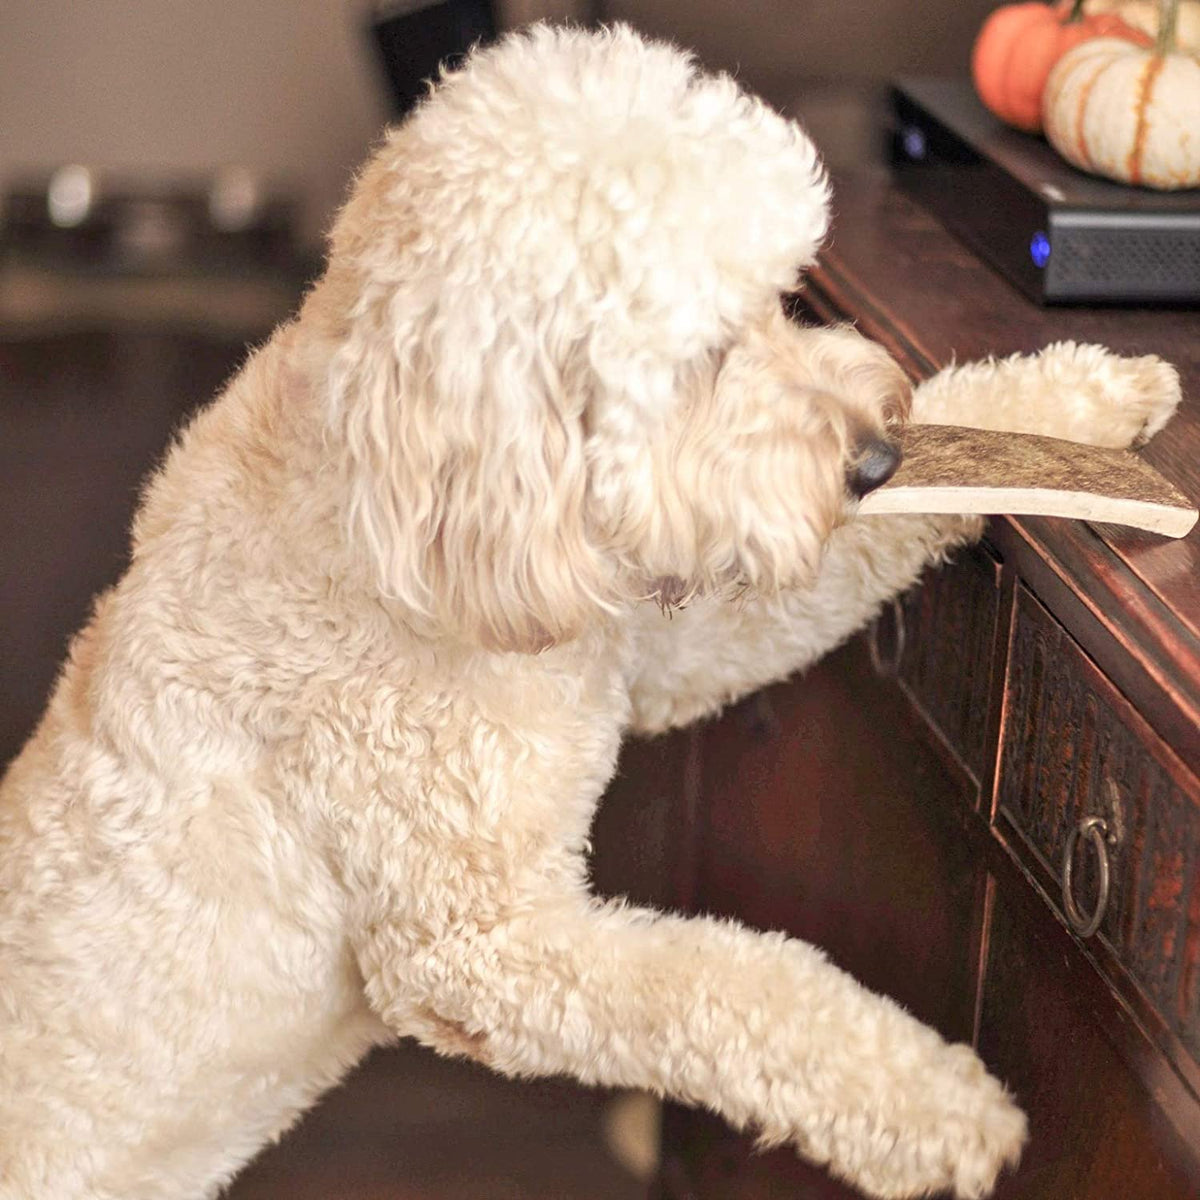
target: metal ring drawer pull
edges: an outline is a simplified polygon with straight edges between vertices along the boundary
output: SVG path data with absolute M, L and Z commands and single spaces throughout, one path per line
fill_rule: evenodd
M 1109 897 L 1110 885 L 1110 868 L 1106 840 L 1108 830 L 1107 821 L 1103 817 L 1093 816 L 1081 820 L 1071 831 L 1067 838 L 1062 867 L 1062 894 L 1064 909 L 1072 926 L 1080 937 L 1090 937 L 1098 930 L 1105 913 Z M 1089 916 L 1085 916 L 1076 905 L 1073 894 L 1073 862 L 1077 841 L 1081 836 L 1090 840 L 1096 851 L 1099 871 L 1099 894 L 1094 912 Z
M 879 627 L 888 609 L 882 610 L 869 627 L 867 641 L 869 656 L 873 668 L 880 676 L 893 676 L 897 674 L 906 648 L 906 632 L 903 606 L 899 598 L 892 598 L 891 603 L 891 610 L 895 631 L 895 642 L 891 657 L 886 659 L 879 649 Z

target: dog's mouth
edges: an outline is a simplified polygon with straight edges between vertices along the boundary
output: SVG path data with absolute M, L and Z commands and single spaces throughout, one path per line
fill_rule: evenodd
M 677 576 L 661 576 L 653 580 L 647 598 L 657 603 L 664 612 L 683 607 L 692 598 L 693 590 L 685 581 Z

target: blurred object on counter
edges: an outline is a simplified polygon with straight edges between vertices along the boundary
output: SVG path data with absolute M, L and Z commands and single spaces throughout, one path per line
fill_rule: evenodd
M 291 311 L 314 265 L 302 252 L 296 230 L 296 202 L 269 188 L 254 172 L 240 166 L 223 167 L 200 185 L 169 187 L 137 185 L 76 163 L 56 169 L 48 178 L 21 182 L 10 189 L 0 216 L 0 326 L 17 329 L 123 323 L 196 326 L 257 335 L 271 328 Z
M 453 66 L 476 44 L 487 45 L 501 32 L 541 20 L 587 24 L 595 17 L 598 4 L 591 0 L 386 0 L 375 7 L 369 20 L 369 31 L 383 70 L 394 117 L 403 116 L 414 107 L 427 92 L 429 83 L 437 78 L 444 64 Z
M 267 191 L 262 181 L 245 168 L 229 167 L 216 172 L 206 186 L 170 189 L 144 187 L 114 179 L 82 165 L 66 165 L 53 172 L 48 179 L 20 182 L 10 188 L 3 211 L 2 243 L 7 255 L 68 269 L 131 274 L 175 274 L 189 270 L 207 273 L 217 269 L 287 268 L 296 258 L 293 202 Z
M 81 163 L 138 182 L 204 181 L 223 164 L 239 164 L 266 180 L 286 180 L 287 195 L 296 201 L 299 234 L 306 246 L 317 246 L 352 172 L 378 135 L 387 106 L 363 38 L 362 15 L 370 0 L 210 0 L 198 5 L 169 0 L 82 3 L 77 0 L 0 2 L 0 193 L 6 193 L 21 180 L 44 179 L 64 163 Z
M 458 62 L 477 43 L 485 44 L 495 39 L 497 32 L 496 16 L 489 0 L 393 0 L 379 5 L 371 16 L 369 26 L 389 89 L 394 116 L 403 116 L 427 93 L 429 81 L 437 78 L 442 65 Z

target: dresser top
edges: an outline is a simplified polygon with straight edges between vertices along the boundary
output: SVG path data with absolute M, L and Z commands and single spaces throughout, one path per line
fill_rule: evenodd
M 1200 507 L 1200 311 L 1162 308 L 1071 307 L 1041 308 L 1027 299 L 942 227 L 937 219 L 902 192 L 883 165 L 869 164 L 834 172 L 834 223 L 824 254 L 809 278 L 806 297 L 819 313 L 852 318 L 864 333 L 881 341 L 918 380 L 953 362 L 1032 351 L 1057 341 L 1097 342 L 1125 355 L 1156 354 L 1173 363 L 1180 372 L 1185 400 L 1172 423 L 1139 453 Z M 1200 729 L 1200 526 L 1178 541 L 1119 527 L 1048 518 L 1008 518 L 1050 560 L 1101 618 L 1115 627 L 1136 658 Z

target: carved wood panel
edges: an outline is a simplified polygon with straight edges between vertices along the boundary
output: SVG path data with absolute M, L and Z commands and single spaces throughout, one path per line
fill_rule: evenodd
M 1111 870 L 1110 898 L 1098 933 L 1136 980 L 1168 1026 L 1195 1055 L 1200 1055 L 1200 782 L 1186 770 L 1029 591 L 1019 585 L 1012 634 L 997 801 L 997 815 L 1014 825 L 1056 904 L 1059 897 L 1051 880 L 1060 880 L 1067 837 L 1085 816 L 1102 816 L 1108 823 L 1107 853 Z M 1083 843 L 1077 850 L 1073 893 L 1081 910 L 1090 914 L 1099 899 L 1098 856 Z
M 904 632 L 897 673 L 902 686 L 967 769 L 978 786 L 987 775 L 989 763 L 988 732 L 999 606 L 999 566 L 983 546 L 961 549 L 952 562 L 926 573 L 921 583 L 900 600 Z

